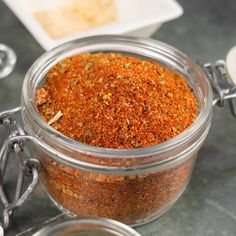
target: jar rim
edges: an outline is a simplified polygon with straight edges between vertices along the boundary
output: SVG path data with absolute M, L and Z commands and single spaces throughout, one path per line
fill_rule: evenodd
M 202 126 L 208 122 L 211 117 L 213 95 L 210 84 L 205 74 L 198 64 L 183 53 L 176 49 L 166 44 L 156 40 L 132 37 L 128 36 L 108 35 L 98 35 L 100 36 L 95 36 L 78 39 L 65 43 L 43 54 L 31 67 L 26 74 L 22 91 L 22 99 L 25 105 L 24 109 L 29 110 L 34 120 L 41 129 L 50 134 L 52 138 L 57 138 L 62 144 L 75 150 L 78 150 L 87 155 L 107 157 L 126 158 L 149 156 L 159 153 L 161 153 L 171 148 L 174 148 L 192 137 L 195 132 L 196 134 Z M 165 52 L 170 55 L 185 62 L 188 68 L 194 69 L 203 80 L 206 87 L 206 94 L 203 100 L 203 105 L 200 110 L 195 122 L 180 134 L 166 141 L 159 144 L 143 148 L 129 149 L 119 149 L 98 147 L 85 144 L 67 137 L 50 126 L 44 121 L 37 111 L 35 104 L 29 93 L 29 84 L 31 82 L 32 77 L 37 77 L 43 70 L 48 71 L 48 65 L 46 65 L 46 61 L 51 63 L 57 56 L 59 57 L 63 52 L 64 58 L 67 51 L 78 47 L 90 44 L 99 43 L 112 42 L 117 44 L 135 45 L 138 47 L 144 47 L 152 53 L 157 53 L 157 50 Z
M 124 236 L 142 236 L 139 233 L 127 225 L 117 221 L 111 219 L 101 218 L 81 218 L 77 219 L 73 219 L 64 221 L 50 225 L 47 226 L 43 228 L 34 234 L 32 235 L 35 236 L 49 236 L 56 233 L 63 232 L 62 230 L 70 230 L 70 227 L 76 227 L 76 232 L 72 232 L 72 233 L 83 232 L 96 230 L 99 232 L 113 233 L 110 235 L 117 235 L 117 236 L 122 234 Z

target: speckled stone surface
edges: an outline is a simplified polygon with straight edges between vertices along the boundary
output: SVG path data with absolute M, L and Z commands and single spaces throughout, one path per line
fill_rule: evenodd
M 181 198 L 167 213 L 157 220 L 136 229 L 145 236 L 236 236 L 236 120 L 231 117 L 227 104 L 223 109 L 215 108 L 212 127 L 206 142 L 200 152 L 189 186 Z M 196 60 L 204 62 L 225 58 L 227 52 L 236 42 L 236 0 L 230 0 L 179 0 L 185 11 L 183 16 L 177 20 L 165 24 L 154 34 L 153 38 L 166 42 L 181 50 Z M 19 105 L 22 82 L 28 68 L 44 51 L 16 18 L 1 1 L 0 6 L 0 43 L 8 44 L 15 50 L 18 56 L 17 66 L 12 74 L 7 78 L 0 81 L 0 110 Z M 6 233 L 7 236 L 16 235 L 31 235 L 30 231 L 21 232 L 33 227 L 33 231 L 41 227 L 45 221 L 61 213 L 54 206 L 43 191 L 40 185 L 26 204 L 16 212 L 14 220 L 10 228 Z M 15 171 L 12 171 L 6 181 L 8 189 L 13 189 L 14 183 Z M 0 133 L 0 140 L 4 135 Z M 66 216 L 59 215 L 59 219 Z M 12 162 L 10 168 L 14 169 Z

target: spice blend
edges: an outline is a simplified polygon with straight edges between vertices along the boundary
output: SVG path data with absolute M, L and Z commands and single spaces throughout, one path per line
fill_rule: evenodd
M 118 13 L 117 7 L 114 0 L 68 0 L 60 4 L 56 3 L 59 1 L 49 1 L 49 4 L 44 8 L 34 12 L 34 17 L 42 27 L 48 34 L 48 35 L 54 39 L 59 39 L 79 33 L 85 31 L 104 26 L 111 23 L 115 22 L 118 18 Z
M 56 204 L 78 215 L 86 216 L 111 218 L 131 225 L 139 223 L 145 220 L 148 220 L 165 212 L 181 195 L 188 183 L 196 157 L 194 156 L 180 165 L 154 173 L 134 175 L 121 176 L 100 174 L 77 169 L 55 162 L 44 156 L 41 156 L 40 160 L 43 165 L 43 169 L 41 172 L 41 180 L 48 191 L 49 195 L 56 201 Z
M 36 101 L 39 112 L 43 118 L 47 122 L 55 129 L 67 136 L 78 141 L 94 146 L 120 149 L 124 148 L 128 149 L 145 147 L 157 144 L 172 138 L 185 130 L 193 123 L 197 116 L 198 110 L 196 98 L 182 76 L 156 63 L 129 56 L 111 53 L 107 54 L 99 53 L 95 54 L 84 54 L 66 58 L 51 69 L 46 77 L 45 87 L 38 89 Z M 181 194 L 188 182 L 195 159 L 195 154 L 190 159 L 157 172 L 134 175 L 121 176 L 101 174 L 78 169 L 56 162 L 44 155 L 39 155 L 43 167 L 41 178 L 49 193 L 60 205 L 79 215 L 107 217 L 122 221 L 129 224 L 135 224 L 159 214 L 169 207 Z M 87 156 L 88 160 L 94 159 L 94 163 L 104 165 L 102 158 Z M 120 158 L 120 166 L 132 166 L 133 162 Z M 113 165 L 113 158 L 107 158 L 106 163 Z
M 123 56 L 116 54 L 85 54 L 71 57 L 64 60 L 56 65 L 47 75 L 45 87 L 38 90 L 37 103 L 39 111 L 43 118 L 48 122 L 59 112 L 63 114 L 60 119 L 53 123 L 52 127 L 71 138 L 90 145 L 111 148 L 139 148 L 154 145 L 167 140 L 175 136 L 183 131 L 191 125 L 195 119 L 197 114 L 197 105 L 196 100 L 185 80 L 181 75 L 171 72 L 170 70 L 150 61 L 145 61 L 138 58 Z

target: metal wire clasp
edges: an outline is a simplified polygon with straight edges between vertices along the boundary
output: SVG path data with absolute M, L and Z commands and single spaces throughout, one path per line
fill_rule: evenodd
M 39 160 L 32 158 L 25 158 L 27 157 L 24 140 L 22 137 L 24 137 L 25 133 L 18 122 L 16 120 L 13 115 L 20 111 L 21 111 L 21 106 L 13 109 L 5 111 L 0 114 L 0 127 L 5 128 L 8 132 L 8 137 L 4 142 L 0 150 L 0 201 L 3 206 L 3 214 L 1 226 L 5 229 L 9 226 L 10 222 L 10 217 L 13 213 L 15 209 L 21 206 L 27 199 L 30 194 L 35 188 L 38 182 L 40 166 Z M 14 155 L 19 167 L 19 171 L 16 186 L 14 198 L 12 200 L 7 197 L 7 193 L 4 184 L 4 178 L 6 174 L 7 167 L 9 156 L 11 153 Z M 31 181 L 26 190 L 23 193 L 23 185 L 26 178 L 31 178 Z
M 221 107 L 224 106 L 224 101 L 229 101 L 231 111 L 232 115 L 236 118 L 236 85 L 230 78 L 227 74 L 226 68 L 225 61 L 221 60 L 219 60 L 214 63 L 208 63 L 204 64 L 203 68 L 205 72 L 207 75 L 212 87 L 215 96 L 213 101 L 213 105 L 217 105 Z

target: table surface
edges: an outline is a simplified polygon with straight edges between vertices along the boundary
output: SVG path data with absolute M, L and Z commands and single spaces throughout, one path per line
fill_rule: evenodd
M 228 104 L 223 108 L 215 108 L 212 127 L 206 142 L 200 152 L 189 186 L 178 202 L 164 215 L 157 220 L 144 226 L 136 229 L 145 236 L 198 236 L 202 235 L 207 236 L 236 236 L 236 230 L 236 120 L 230 115 Z M 225 58 L 227 51 L 236 44 L 236 0 L 210 0 L 206 1 L 200 0 L 179 0 L 185 11 L 183 16 L 177 20 L 165 24 L 154 34 L 153 38 L 169 43 L 196 60 L 206 62 Z M 7 78 L 0 81 L 0 110 L 19 105 L 22 83 L 25 73 L 32 64 L 44 51 L 6 6 L 0 0 L 0 43 L 4 43 L 12 47 L 18 55 L 18 61 L 14 72 Z M 16 212 L 14 220 L 6 235 L 32 235 L 28 229 L 36 230 L 49 222 L 52 217 L 65 218 L 53 205 L 39 185 L 26 204 Z M 6 183 L 9 190 L 13 189 L 15 174 L 13 170 Z

